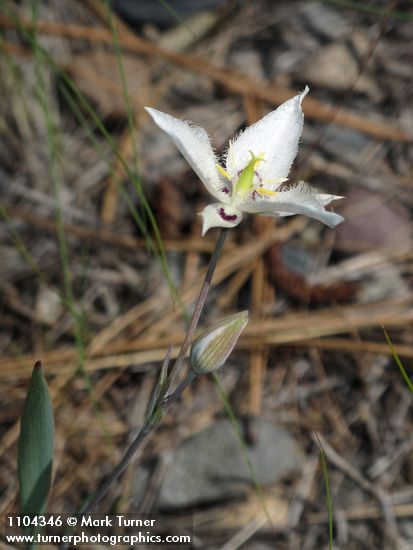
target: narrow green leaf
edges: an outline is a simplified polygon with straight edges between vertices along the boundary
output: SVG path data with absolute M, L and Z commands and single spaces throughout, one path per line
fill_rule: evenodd
M 378 16 L 398 19 L 404 21 L 411 21 L 412 19 L 410 14 L 401 10 L 392 9 L 390 4 L 390 9 L 383 7 L 372 5 L 366 2 L 361 1 L 349 0 L 324 0 L 324 2 L 337 5 L 349 9 L 364 12 L 371 13 Z M 394 5 L 397 6 L 397 3 Z
M 314 434 L 316 438 L 320 449 L 320 454 L 322 466 L 324 480 L 326 491 L 326 497 L 328 513 L 329 537 L 329 550 L 333 550 L 333 506 L 328 468 L 324 450 L 322 446 L 321 442 L 317 433 Z
M 383 325 L 381 326 L 390 349 L 393 357 L 396 363 L 400 370 L 406 385 L 409 391 L 413 394 L 413 384 L 410 379 L 409 375 L 408 375 L 392 342 L 388 333 Z
M 46 380 L 43 374 L 40 361 L 37 361 L 34 367 L 30 384 L 27 394 L 21 420 L 21 426 L 18 450 L 18 469 L 20 509 L 22 514 L 40 514 L 45 512 L 51 483 L 54 433 L 53 414 Z
M 233 430 L 239 441 L 242 455 L 245 464 L 248 469 L 255 488 L 256 493 L 261 503 L 262 508 L 268 522 L 269 526 L 273 527 L 273 522 L 271 516 L 265 497 L 263 489 L 258 478 L 253 464 L 250 457 L 247 443 L 241 430 L 237 419 L 226 392 L 216 372 L 212 372 L 212 376 L 218 393 L 223 403 L 227 415 L 230 420 Z
M 185 20 L 166 0 L 158 0 L 158 1 L 167 12 L 174 18 L 175 18 L 178 23 L 187 28 L 187 29 L 192 35 L 195 39 L 198 38 L 196 34 Z

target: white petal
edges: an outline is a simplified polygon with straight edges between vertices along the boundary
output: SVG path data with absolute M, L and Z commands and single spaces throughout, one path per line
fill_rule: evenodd
M 319 202 L 324 206 L 328 205 L 331 201 L 339 200 L 344 198 L 344 196 L 339 196 L 328 194 L 322 194 L 316 193 L 316 197 Z
M 333 228 L 345 219 L 338 214 L 325 210 L 324 206 L 334 200 L 339 199 L 343 197 L 332 195 L 318 194 L 301 181 L 295 188 L 279 192 L 272 200 L 257 200 L 241 206 L 243 211 L 251 213 L 258 213 L 270 216 L 286 216 L 296 214 L 302 214 L 318 220 Z
M 211 227 L 218 227 L 229 228 L 237 226 L 242 221 L 242 213 L 235 207 L 222 203 L 213 203 L 204 208 L 200 215 L 203 217 L 202 237 Z
M 226 186 L 222 181 L 216 168 L 217 160 L 208 135 L 205 130 L 200 127 L 192 125 L 188 122 L 177 119 L 169 115 L 146 106 L 145 109 L 160 128 L 167 133 L 174 143 L 212 195 L 216 198 L 225 202 L 229 200 L 227 194 L 223 190 Z
M 283 103 L 276 109 L 248 128 L 231 144 L 226 157 L 226 169 L 233 177 L 251 160 L 250 150 L 256 155 L 264 153 L 266 162 L 259 164 L 260 173 L 265 179 L 286 178 L 298 150 L 298 142 L 302 132 L 304 116 L 300 104 L 310 89 L 306 86 L 305 90 L 301 93 Z

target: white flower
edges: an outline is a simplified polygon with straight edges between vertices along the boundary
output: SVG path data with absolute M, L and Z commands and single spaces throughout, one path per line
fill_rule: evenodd
M 327 194 L 320 194 L 303 182 L 286 188 L 283 184 L 287 179 L 290 168 L 298 150 L 298 142 L 302 132 L 304 116 L 300 105 L 309 90 L 307 86 L 304 91 L 284 103 L 259 121 L 248 128 L 230 143 L 224 159 L 224 167 L 219 164 L 210 142 L 208 134 L 201 128 L 151 108 L 145 108 L 156 124 L 170 136 L 176 146 L 195 171 L 210 193 L 219 201 L 209 205 L 202 211 L 203 223 L 202 235 L 212 227 L 234 227 L 240 223 L 244 213 L 254 213 L 266 216 L 287 216 L 295 214 L 303 214 L 316 219 L 333 228 L 342 221 L 344 217 L 323 208 L 332 201 L 343 197 Z

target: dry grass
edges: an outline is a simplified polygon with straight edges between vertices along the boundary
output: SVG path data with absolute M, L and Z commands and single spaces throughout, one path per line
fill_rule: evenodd
M 198 546 L 208 548 L 327 548 L 328 522 L 323 481 L 315 432 L 319 435 L 329 466 L 335 523 L 335 548 L 413 548 L 413 478 L 412 399 L 393 360 L 380 325 L 385 325 L 408 372 L 413 356 L 411 133 L 411 43 L 413 12 L 409 4 L 396 3 L 411 19 L 396 22 L 390 17 L 316 3 L 260 2 L 226 3 L 221 10 L 192 20 L 197 36 L 193 38 L 185 27 L 162 31 L 146 23 L 137 35 L 116 16 L 133 120 L 137 132 L 140 182 L 160 228 L 171 273 L 186 307 L 193 305 L 214 241 L 214 232 L 201 240 L 197 213 L 208 198 L 180 156 L 142 113 L 147 103 L 207 127 L 219 149 L 247 122 L 253 122 L 309 82 L 312 94 L 305 102 L 306 125 L 293 179 L 304 178 L 317 188 L 347 196 L 340 208 L 347 221 L 334 232 L 299 216 L 282 222 L 249 220 L 231 233 L 217 268 L 202 325 L 240 309 L 250 309 L 251 320 L 221 377 L 236 414 L 251 426 L 258 417 L 284 426 L 305 454 L 304 469 L 263 488 L 273 525 L 268 526 L 260 497 L 248 487 L 238 499 L 206 503 L 171 518 L 174 525 L 189 525 L 195 509 Z M 133 170 L 133 147 L 111 30 L 102 3 L 53 1 L 41 8 L 37 31 L 40 43 L 57 67 L 43 60 L 41 67 L 44 92 L 59 150 L 58 195 L 52 196 L 46 122 L 36 97 L 36 54 L 26 33 L 33 30 L 29 9 L 7 0 L 0 16 L 2 35 L 0 129 L 0 184 L 2 215 L 0 223 L 0 347 L 1 512 L 17 511 L 16 443 L 28 376 L 36 359 L 41 358 L 49 381 L 56 418 L 56 452 L 50 510 L 72 512 L 117 462 L 139 427 L 166 349 L 173 343 L 175 357 L 184 336 L 185 323 L 181 305 L 172 299 L 160 262 L 150 253 L 119 190 L 127 192 L 136 213 L 143 214 L 124 162 Z M 185 440 L 224 416 L 224 408 L 209 378 L 196 380 L 101 505 L 101 511 L 154 511 L 171 452 Z M 100 133 L 85 106 L 74 100 L 87 127 L 82 126 L 63 92 L 61 71 L 70 76 L 106 125 L 120 158 Z M 64 232 L 74 308 L 81 313 L 80 322 L 59 298 L 64 295 L 63 271 L 58 243 L 59 232 Z M 136 494 L 136 470 L 141 463 L 152 465 L 145 494 Z M 340 62 L 346 67 L 341 78 L 333 75 Z M 56 197 L 60 200 L 61 225 L 56 217 Z M 90 375 L 93 393 L 79 367 Z M 19 14 L 20 24 L 10 16 L 9 9 Z

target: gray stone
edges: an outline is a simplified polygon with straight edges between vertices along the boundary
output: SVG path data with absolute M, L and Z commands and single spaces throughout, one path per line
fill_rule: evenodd
M 183 442 L 176 450 L 163 482 L 157 505 L 163 507 L 183 507 L 232 496 L 242 493 L 246 486 L 254 485 L 250 472 L 245 464 L 242 447 L 231 423 L 228 419 L 223 419 Z M 303 454 L 299 446 L 290 436 L 285 429 L 269 421 L 257 419 L 253 427 L 256 440 L 253 446 L 248 447 L 248 453 L 258 480 L 263 485 L 272 484 L 285 475 L 299 468 L 303 462 Z
M 302 14 L 307 23 L 314 32 L 330 40 L 336 40 L 345 37 L 349 32 L 349 24 L 339 11 L 328 7 L 321 3 L 309 3 L 303 11 Z

